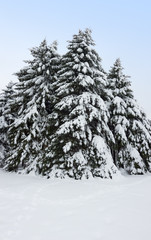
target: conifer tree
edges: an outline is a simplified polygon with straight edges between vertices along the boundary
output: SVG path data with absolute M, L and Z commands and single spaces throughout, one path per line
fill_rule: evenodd
M 56 80 L 57 64 L 58 66 L 59 56 L 56 51 L 57 49 L 57 45 L 55 41 L 51 46 L 47 46 L 46 39 L 39 46 L 31 49 L 31 54 L 34 60 L 26 61 L 27 65 L 26 67 L 20 70 L 17 74 L 19 82 L 16 87 L 17 95 L 17 110 L 18 116 L 15 121 L 11 126 L 9 133 L 9 137 L 12 149 L 8 158 L 5 168 L 10 171 L 14 171 L 22 170 L 27 173 L 32 171 L 43 174 L 42 172 L 45 167 L 45 155 L 47 151 L 50 139 L 49 138 L 50 133 L 49 130 L 49 119 L 48 115 L 51 113 L 54 99 L 53 94 L 52 83 Z
M 150 126 L 145 114 L 140 108 L 134 98 L 133 93 L 131 89 L 131 84 L 128 76 L 123 75 L 123 69 L 121 65 L 120 59 L 117 59 L 114 64 L 109 73 L 108 78 L 109 88 L 111 92 L 110 109 L 111 118 L 110 119 L 110 127 L 112 131 L 115 138 L 115 143 L 112 147 L 112 153 L 115 163 L 117 167 L 122 167 L 131 174 L 143 174 L 148 170 L 150 171 L 151 152 L 150 151 L 151 143 Z
M 104 73 L 101 66 L 101 59 L 93 48 L 94 44 L 92 39 L 90 30 L 86 29 L 83 33 L 81 30 L 78 34 L 73 36 L 73 40 L 69 41 L 68 52 L 61 58 L 61 69 L 59 72 L 59 80 L 54 84 L 56 95 L 56 103 L 54 107 L 54 110 L 50 117 L 55 123 L 51 144 L 51 155 L 53 166 L 53 171 L 50 172 L 50 176 L 54 175 L 60 177 L 70 176 L 76 179 L 80 179 L 84 177 L 96 176 L 106 178 L 112 177 L 117 171 L 116 167 L 114 165 L 108 145 L 113 141 L 113 136 L 108 126 L 108 120 L 109 114 L 105 103 L 103 99 L 105 98 L 104 85 Z
M 11 111 L 11 103 L 14 97 L 14 85 L 16 85 L 12 82 L 10 82 L 3 91 L 0 95 L 0 165 L 1 167 L 5 165 L 6 156 L 10 150 L 10 147 L 8 139 L 8 134 L 9 128 L 13 121 L 14 121 L 15 115 L 16 114 Z

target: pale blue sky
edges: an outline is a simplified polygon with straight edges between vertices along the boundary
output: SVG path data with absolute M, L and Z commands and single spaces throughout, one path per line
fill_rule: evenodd
M 80 29 L 91 28 L 93 32 L 92 35 L 96 43 L 95 47 L 102 59 L 102 65 L 107 71 L 116 59 L 120 56 L 126 74 L 131 76 L 132 87 L 135 97 L 151 119 L 151 79 L 150 75 L 151 65 L 151 0 L 145 0 L 63 0 L 0 0 L 0 85 L 0 89 L 4 88 L 7 83 L 11 80 L 16 80 L 12 74 L 17 71 L 25 65 L 23 61 L 30 58 L 29 48 L 39 45 L 45 37 L 49 43 L 55 40 L 59 42 L 58 50 L 61 54 L 66 52 L 67 40 L 72 39 L 72 35 Z

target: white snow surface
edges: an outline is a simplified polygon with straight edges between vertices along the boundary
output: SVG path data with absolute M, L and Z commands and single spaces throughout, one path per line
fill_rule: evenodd
M 129 240 L 140 240 L 144 239 L 149 240 L 151 235 L 151 175 L 139 176 L 131 176 L 123 175 L 115 180 L 105 180 L 99 179 L 79 180 L 79 181 L 68 179 L 61 180 L 55 179 L 52 180 L 28 175 L 19 175 L 5 172 L 1 170 L 0 173 L 0 239 L 5 240 L 41 240 L 45 239 L 54 240 Z

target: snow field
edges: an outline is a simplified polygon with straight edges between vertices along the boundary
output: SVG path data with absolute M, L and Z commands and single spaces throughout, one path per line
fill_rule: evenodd
M 41 240 L 45 239 L 54 240 L 112 240 L 143 240 L 141 239 L 149 240 L 151 233 L 150 223 L 151 215 L 151 175 L 141 176 L 121 176 L 114 180 L 91 179 L 87 180 L 81 180 L 77 181 L 68 179 L 62 180 L 55 179 L 49 180 L 38 177 L 12 174 L 0 171 L 0 240 Z

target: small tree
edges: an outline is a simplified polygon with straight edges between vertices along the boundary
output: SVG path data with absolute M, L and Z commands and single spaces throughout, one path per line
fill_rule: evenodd
M 115 138 L 115 143 L 112 147 L 112 153 L 115 163 L 117 167 L 121 167 L 125 169 L 132 174 L 142 174 L 149 170 L 150 170 L 150 149 L 151 143 L 150 126 L 147 119 L 145 114 L 140 108 L 134 98 L 133 93 L 131 89 L 131 84 L 128 76 L 123 75 L 123 69 L 121 65 L 120 59 L 117 59 L 114 65 L 111 69 L 109 73 L 108 78 L 109 88 L 111 92 L 111 99 L 109 105 L 110 112 L 111 116 L 110 121 L 110 127 L 112 131 Z
M 16 113 L 11 111 L 11 102 L 13 101 L 15 92 L 14 91 L 14 83 L 10 82 L 6 87 L 6 88 L 0 95 L 0 134 L 0 165 L 1 167 L 5 165 L 6 155 L 7 157 L 9 150 L 10 152 L 10 145 L 8 139 L 8 133 L 10 125 L 13 123 Z

